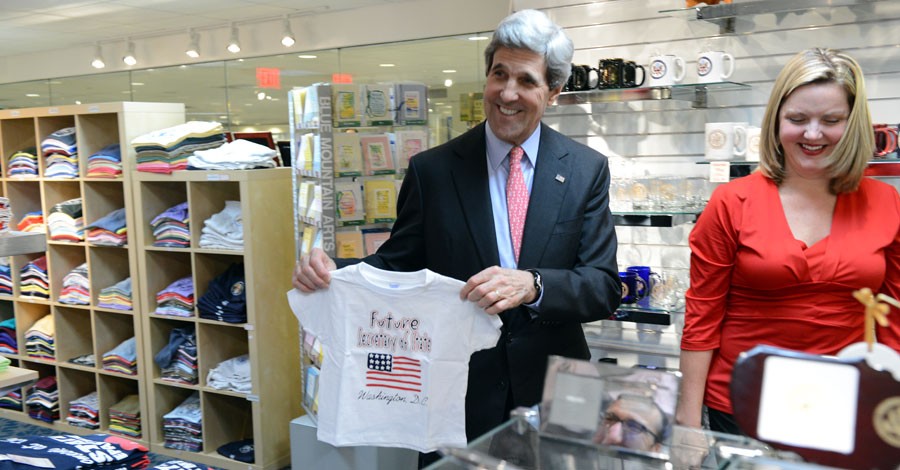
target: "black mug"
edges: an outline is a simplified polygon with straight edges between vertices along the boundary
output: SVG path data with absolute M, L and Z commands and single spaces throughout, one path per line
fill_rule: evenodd
M 612 88 L 617 88 L 621 86 L 621 81 L 623 60 L 618 58 L 614 59 L 602 59 L 599 61 L 598 74 L 598 81 L 597 88 L 601 89 Z
M 564 88 L 564 91 L 582 91 L 590 89 L 590 78 L 591 72 L 596 70 L 587 65 L 581 65 L 571 64 L 571 74 Z
M 646 78 L 646 71 L 644 67 L 632 61 L 626 61 L 622 63 L 620 76 L 621 78 L 620 86 L 624 87 L 637 87 L 642 86 Z M 641 72 L 641 77 L 640 82 L 636 82 L 637 71 L 639 68 Z

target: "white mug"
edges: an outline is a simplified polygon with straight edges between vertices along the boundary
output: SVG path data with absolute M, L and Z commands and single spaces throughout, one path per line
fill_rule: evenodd
M 761 128 L 756 126 L 748 126 L 746 133 L 747 142 L 746 159 L 748 161 L 758 162 L 760 158 L 760 148 Z
M 698 57 L 697 67 L 698 83 L 711 83 L 725 81 L 733 74 L 735 65 L 734 57 L 729 53 L 718 51 L 708 51 L 701 53 Z
M 652 57 L 648 69 L 649 75 L 648 86 L 655 87 L 671 86 L 679 82 L 684 78 L 686 70 L 685 62 L 681 57 L 674 55 L 658 55 Z
M 743 157 L 747 150 L 747 122 L 714 122 L 705 124 L 705 157 L 710 160 L 732 160 L 736 156 Z

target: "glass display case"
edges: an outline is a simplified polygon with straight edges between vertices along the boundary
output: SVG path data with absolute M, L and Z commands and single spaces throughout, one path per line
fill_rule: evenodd
M 477 469 L 520 469 L 527 470 L 550 469 L 558 470 L 611 469 L 712 469 L 735 468 L 746 469 L 767 468 L 820 469 L 827 468 L 802 462 L 795 454 L 780 452 L 761 442 L 747 437 L 677 426 L 673 426 L 673 434 L 668 456 L 634 453 L 622 448 L 598 445 L 590 445 L 544 434 L 537 430 L 536 411 L 521 408 L 514 411 L 512 419 L 489 433 L 473 441 L 464 449 L 442 449 L 443 459 L 426 468 L 434 470 Z

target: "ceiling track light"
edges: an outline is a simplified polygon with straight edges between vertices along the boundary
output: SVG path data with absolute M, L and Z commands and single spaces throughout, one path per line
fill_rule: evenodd
M 137 64 L 137 61 L 135 57 L 134 49 L 134 44 L 129 38 L 128 42 L 126 55 L 122 59 L 125 64 L 129 66 L 133 66 Z
M 228 46 L 227 45 L 227 50 L 232 53 L 237 53 L 241 51 L 241 48 L 239 43 L 238 34 L 238 29 L 233 23 L 231 26 L 231 35 Z
M 285 16 L 283 20 L 283 32 L 281 41 L 282 45 L 286 47 L 290 47 L 294 45 L 296 41 L 293 33 L 291 29 L 289 17 Z
M 188 31 L 190 40 L 189 45 L 185 52 L 188 57 L 195 59 L 200 57 L 199 40 L 199 34 L 192 29 Z
M 101 69 L 105 67 L 105 63 L 102 57 L 102 51 L 101 47 L 98 42 L 95 46 L 95 50 L 93 59 L 91 63 L 91 66 L 97 69 Z

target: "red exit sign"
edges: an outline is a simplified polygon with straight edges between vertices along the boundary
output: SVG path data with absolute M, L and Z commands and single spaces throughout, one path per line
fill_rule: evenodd
M 270 68 L 258 67 L 256 70 L 256 76 L 257 86 L 260 88 L 279 89 L 281 88 L 280 81 L 280 68 Z

